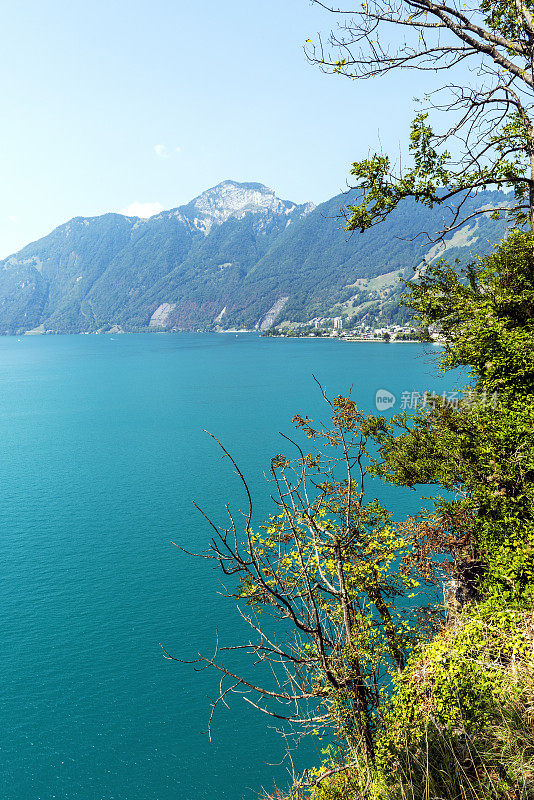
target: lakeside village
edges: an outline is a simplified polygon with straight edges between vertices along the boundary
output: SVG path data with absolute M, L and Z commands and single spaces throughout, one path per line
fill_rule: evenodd
M 315 318 L 303 323 L 284 322 L 279 325 L 262 331 L 262 336 L 289 337 L 293 338 L 304 337 L 317 337 L 338 338 L 348 341 L 375 341 L 380 340 L 388 342 L 398 341 L 443 343 L 444 341 L 438 329 L 430 328 L 426 332 L 407 325 L 391 325 L 379 328 L 375 328 L 362 324 L 349 330 L 343 330 L 343 317 L 334 317 L 332 318 Z

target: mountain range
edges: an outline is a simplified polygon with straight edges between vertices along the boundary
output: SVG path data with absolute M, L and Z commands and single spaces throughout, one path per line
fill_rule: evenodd
M 440 256 L 463 261 L 488 251 L 506 232 L 506 222 L 492 220 L 487 213 L 463 225 L 439 247 L 418 236 L 421 231 L 437 231 L 444 221 L 441 208 L 427 209 L 407 199 L 384 223 L 362 234 L 349 234 L 343 230 L 342 210 L 357 198 L 355 191 L 346 192 L 316 207 L 312 203 L 298 204 L 278 198 L 272 190 L 258 183 L 240 183 L 228 180 L 206 191 L 186 205 L 143 219 L 112 213 L 90 218 L 76 217 L 0 262 L 0 333 L 63 333 L 114 330 L 214 330 L 232 327 L 265 329 L 286 320 L 301 322 L 317 316 L 342 316 L 349 325 L 357 321 L 404 321 L 407 311 L 399 307 L 400 277 L 410 277 L 425 256 L 428 261 Z M 466 205 L 466 213 L 495 204 L 506 205 L 507 195 L 497 192 L 481 192 Z

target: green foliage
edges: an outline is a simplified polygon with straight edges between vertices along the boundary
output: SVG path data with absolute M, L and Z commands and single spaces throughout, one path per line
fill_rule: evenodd
M 510 665 L 519 663 L 526 669 L 532 652 L 532 642 L 526 634 L 523 614 L 504 606 L 498 611 L 484 612 L 483 608 L 474 612 L 457 628 L 445 630 L 429 645 L 423 648 L 416 654 L 403 674 L 397 678 L 394 697 L 383 717 L 384 724 L 378 747 L 380 765 L 385 770 L 394 771 L 396 758 L 419 745 L 432 726 L 440 735 L 454 737 L 460 727 L 463 735 L 475 736 L 484 731 L 490 722 L 496 706 L 500 705 L 503 691 L 510 689 Z
M 482 800 L 489 797 L 528 800 L 534 796 L 534 672 L 532 615 L 503 608 L 490 611 L 484 606 L 464 619 L 459 627 L 445 630 L 431 643 L 414 654 L 402 675 L 395 678 L 396 687 L 391 700 L 383 710 L 381 728 L 377 740 L 377 762 L 370 778 L 360 764 L 354 764 L 329 776 L 330 763 L 313 775 L 319 780 L 312 792 L 313 800 L 356 800 L 365 786 L 364 796 L 397 800 L 422 800 L 430 798 Z
M 368 420 L 366 431 L 377 440 L 381 454 L 374 467 L 374 473 L 398 485 L 436 484 L 457 497 L 454 501 L 437 498 L 437 514 L 448 521 L 450 533 L 455 536 L 459 564 L 478 564 L 485 573 L 484 591 L 513 603 L 530 603 L 534 598 L 534 364 L 533 337 L 534 302 L 533 235 L 516 231 L 487 257 L 471 265 L 460 275 L 443 263 L 428 269 L 418 284 L 412 287 L 406 299 L 424 325 L 438 325 L 447 341 L 441 368 L 468 367 L 475 384 L 465 389 L 457 405 L 430 396 L 414 416 L 398 415 L 387 421 L 383 416 Z
M 458 366 L 468 366 L 478 386 L 489 393 L 499 392 L 502 402 L 510 397 L 527 396 L 534 393 L 534 350 L 531 345 L 534 329 L 534 238 L 532 234 L 516 231 L 505 240 L 487 257 L 469 265 L 459 274 L 445 263 L 430 267 L 406 296 L 404 302 L 415 310 L 419 318 L 429 325 L 438 324 L 448 341 L 446 356 L 442 362 L 442 369 L 446 370 Z
M 362 232 L 384 221 L 407 197 L 429 208 L 436 206 L 447 206 L 451 199 L 456 197 L 456 205 L 462 205 L 472 190 L 486 190 L 494 186 L 512 188 L 515 203 L 503 203 L 502 211 L 494 211 L 493 219 L 507 217 L 517 225 L 529 222 L 529 216 L 525 211 L 525 202 L 529 197 L 529 183 L 526 177 L 532 143 L 532 132 L 527 121 L 517 113 L 511 113 L 497 131 L 487 138 L 486 154 L 493 149 L 494 157 L 491 163 L 481 164 L 485 159 L 471 159 L 469 169 L 459 168 L 457 157 L 453 158 L 447 150 L 439 152 L 438 148 L 446 137 L 436 135 L 428 122 L 428 112 L 419 112 L 411 124 L 409 139 L 409 150 L 414 164 L 397 176 L 393 176 L 389 156 L 374 153 L 371 157 L 353 163 L 351 173 L 356 179 L 358 189 L 363 192 L 363 198 L 357 203 L 348 205 L 349 216 L 346 230 L 358 230 Z M 469 218 L 468 209 L 463 209 L 463 218 Z M 451 213 L 451 225 L 457 222 Z
M 419 113 L 411 124 L 409 149 L 414 158 L 414 167 L 408 170 L 397 180 L 391 180 L 391 169 L 389 157 L 377 154 L 352 165 L 351 173 L 358 182 L 358 188 L 364 192 L 363 200 L 359 204 L 349 205 L 350 216 L 346 229 L 363 231 L 385 220 L 404 198 L 412 197 L 429 208 L 444 201 L 438 190 L 448 186 L 453 173 L 445 168 L 450 158 L 449 152 L 439 154 L 433 145 L 434 133 L 427 123 L 428 113 Z

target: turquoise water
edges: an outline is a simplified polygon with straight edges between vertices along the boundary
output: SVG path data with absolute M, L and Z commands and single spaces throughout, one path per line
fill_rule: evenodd
M 385 388 L 400 398 L 401 392 L 452 387 L 452 377 L 435 377 L 436 348 L 417 345 L 269 339 L 251 335 L 154 335 L 0 338 L 1 566 L 0 598 L 1 648 L 0 797 L 4 800 L 221 800 L 255 796 L 253 791 L 287 781 L 283 744 L 264 718 L 237 697 L 215 719 L 211 745 L 205 735 L 210 697 L 217 696 L 216 676 L 163 658 L 157 642 L 181 657 L 192 658 L 198 650 L 212 651 L 217 627 L 221 640 L 235 641 L 241 632 L 232 604 L 221 597 L 217 573 L 204 561 L 190 559 L 171 545 L 171 540 L 198 550 L 208 541 L 209 531 L 192 505 L 193 498 L 220 519 L 225 501 L 240 506 L 239 487 L 203 428 L 215 432 L 234 454 L 259 496 L 259 514 L 267 510 L 267 489 L 262 473 L 272 454 L 285 450 L 277 431 L 292 432 L 291 417 L 298 412 L 327 417 L 312 372 L 333 395 L 350 389 L 363 408 L 372 410 L 376 389 Z M 413 494 L 398 491 L 389 501 L 398 514 L 415 507 Z M 297 757 L 300 767 L 314 762 L 314 749 L 308 744 Z

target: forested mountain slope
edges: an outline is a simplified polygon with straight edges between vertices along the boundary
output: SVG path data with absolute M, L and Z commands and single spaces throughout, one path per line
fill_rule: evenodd
M 0 263 L 0 333 L 16 333 L 33 329 L 56 332 L 101 331 L 117 325 L 128 331 L 143 328 L 188 329 L 239 326 L 251 328 L 287 319 L 301 322 L 317 315 L 341 314 L 348 318 L 398 318 L 399 275 L 410 276 L 425 254 L 438 255 L 425 238 L 412 239 L 422 230 L 439 230 L 443 214 L 440 208 L 428 210 L 407 200 L 383 225 L 352 237 L 344 231 L 339 211 L 356 195 L 342 194 L 315 208 L 312 204 L 299 205 L 277 198 L 273 191 L 260 184 L 225 181 L 187 204 L 145 220 L 113 213 L 94 218 L 75 218 Z M 448 243 L 447 258 L 465 258 L 486 251 L 505 233 L 505 223 L 483 216 L 465 225 Z M 486 192 L 477 196 L 472 208 L 505 201 L 507 196 Z

